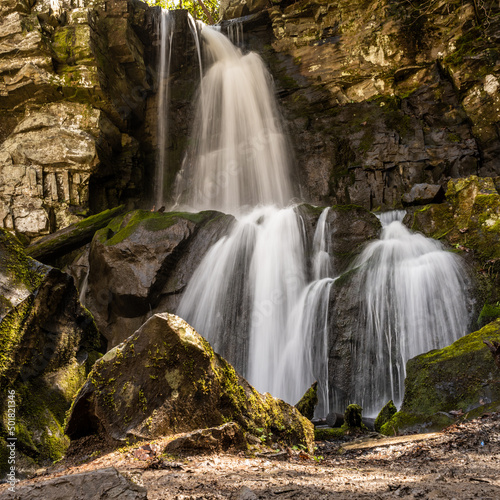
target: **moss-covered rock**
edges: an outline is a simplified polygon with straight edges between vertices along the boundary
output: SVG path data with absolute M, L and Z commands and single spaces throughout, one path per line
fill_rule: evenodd
M 318 403 L 318 397 L 317 393 L 318 383 L 314 382 L 310 388 L 306 392 L 300 400 L 295 406 L 301 414 L 310 420 L 314 417 L 314 413 L 316 406 Z
M 461 249 L 473 251 L 476 258 L 483 264 L 490 260 L 500 259 L 500 195 L 496 189 L 495 178 L 480 178 L 476 176 L 471 176 L 466 178 L 452 179 L 448 182 L 448 187 L 446 193 L 446 203 L 426 206 L 414 212 L 411 225 L 413 229 L 421 231 L 425 234 L 437 239 L 445 239 L 449 244 Z
M 216 427 L 228 422 L 235 422 L 245 431 L 260 437 L 264 434 L 269 442 L 279 442 L 290 445 L 301 444 L 311 449 L 313 437 L 313 426 L 297 409 L 267 394 L 258 394 L 223 358 L 216 354 L 205 340 L 183 320 L 171 314 L 156 314 L 125 342 L 110 351 L 96 363 L 87 381 L 75 400 L 68 422 L 67 433 L 73 440 L 92 434 L 100 434 L 119 442 L 128 438 L 147 439 L 200 429 Z
M 381 432 L 382 426 L 388 422 L 392 418 L 395 413 L 397 413 L 397 409 L 392 400 L 390 400 L 381 410 L 375 420 L 374 424 L 374 428 L 376 432 Z
M 500 341 L 500 320 L 497 320 L 477 331 L 461 338 L 449 346 L 439 350 L 434 350 L 411 359 L 407 364 L 407 377 L 405 381 L 405 393 L 401 411 L 395 414 L 381 429 L 382 433 L 392 434 L 411 429 L 422 430 L 440 429 L 453 421 L 453 411 L 466 416 L 480 410 L 500 406 L 500 373 L 488 348 L 482 341 L 487 340 Z
M 360 405 L 354 404 L 350 404 L 346 409 L 344 415 L 344 424 L 340 427 L 344 432 L 349 434 L 363 432 L 361 431 L 367 430 L 366 426 L 362 423 L 362 409 Z
M 4 295 L 0 305 L 0 392 L 1 396 L 0 438 L 5 441 L 9 437 L 17 437 L 18 472 L 21 476 L 31 467 L 60 459 L 70 443 L 63 430 L 65 414 L 70 407 L 73 397 L 84 382 L 101 344 L 101 340 L 91 316 L 78 302 L 78 294 L 70 277 L 56 269 L 45 266 L 26 256 L 21 246 L 12 235 L 0 229 L 0 292 Z M 9 394 L 15 405 L 15 427 L 8 424 Z M 2 474 L 9 470 L 5 455 L 1 455 L 0 466 Z

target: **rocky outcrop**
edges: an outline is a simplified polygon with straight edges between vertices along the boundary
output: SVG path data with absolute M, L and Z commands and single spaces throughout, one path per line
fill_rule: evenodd
M 154 31 L 151 10 L 138 0 L 83 0 L 79 2 L 39 0 L 3 2 L 0 30 L 0 227 L 14 229 L 31 237 L 52 232 L 80 219 L 88 210 L 99 211 L 126 201 L 132 203 L 140 198 L 143 190 L 143 167 L 140 163 L 139 131 L 145 117 L 146 95 L 153 89 L 154 81 L 148 68 Z
M 301 444 L 311 449 L 314 427 L 296 409 L 268 394 L 260 395 L 221 357 L 213 351 L 209 344 L 183 320 L 171 314 L 156 314 L 122 344 L 111 350 L 95 364 L 86 383 L 76 398 L 68 421 L 67 432 L 72 440 L 96 433 L 120 442 L 128 438 L 147 439 L 217 426 L 234 421 L 242 430 L 251 434 L 270 436 L 272 441 L 290 445 Z
M 2 500 L 39 500 L 71 498 L 75 500 L 96 499 L 107 498 L 125 500 L 147 500 L 147 492 L 145 488 L 139 486 L 123 476 L 114 467 L 76 474 L 72 474 L 58 477 L 54 479 L 20 487 L 16 486 L 13 492 L 6 492 L 1 495 Z
M 427 3 L 341 0 L 327 2 L 322 0 L 276 1 L 230 0 L 222 9 L 224 19 L 250 15 L 241 20 L 245 34 L 245 46 L 261 53 L 271 68 L 296 156 L 298 173 L 306 198 L 316 204 L 355 203 L 374 210 L 400 207 L 402 195 L 409 193 L 414 184 L 421 183 L 445 185 L 448 179 L 476 174 L 487 176 L 500 171 L 500 142 L 496 126 L 499 95 L 499 67 L 496 46 L 500 33 L 497 2 L 484 2 L 485 10 L 477 10 L 475 2 L 433 0 Z
M 26 256 L 20 245 L 10 233 L 0 229 L 0 385 L 2 418 L 0 425 L 1 447 L 0 464 L 2 472 L 9 470 L 6 444 L 5 439 L 15 437 L 17 475 L 23 475 L 36 461 L 40 464 L 61 458 L 69 443 L 62 428 L 66 412 L 69 408 L 73 397 L 83 383 L 98 353 L 103 347 L 91 315 L 78 303 L 78 296 L 72 278 L 56 269 L 41 264 Z M 15 408 L 15 428 L 9 425 L 8 412 Z
M 166 213 L 135 211 L 115 219 L 105 228 L 96 233 L 90 249 L 88 283 L 84 299 L 86 305 L 92 313 L 100 330 L 104 332 L 112 347 L 131 335 L 154 312 L 174 311 L 181 294 L 194 271 L 211 245 L 228 232 L 234 218 L 217 212 L 203 212 L 196 214 L 171 212 Z
M 489 410 L 497 410 L 500 406 L 500 372 L 488 348 L 482 341 L 500 340 L 500 322 L 497 320 L 478 331 L 465 336 L 446 348 L 428 352 L 410 360 L 407 365 L 407 377 L 405 383 L 405 393 L 401 410 L 393 416 L 389 422 L 382 426 L 382 433 L 392 434 L 405 430 L 418 430 L 443 427 L 451 422 L 458 416 L 467 416 L 471 418 Z

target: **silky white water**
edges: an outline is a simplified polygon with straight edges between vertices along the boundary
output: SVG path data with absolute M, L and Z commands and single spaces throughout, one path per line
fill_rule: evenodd
M 467 332 L 469 322 L 466 292 L 468 288 L 467 278 L 459 257 L 444 250 L 439 242 L 411 232 L 398 220 L 404 213 L 383 216 L 381 220 L 384 224 L 381 239 L 368 245 L 355 264 L 362 273 L 360 293 L 363 307 L 363 315 L 360 326 L 363 333 L 354 350 L 354 366 L 359 368 L 355 374 L 354 392 L 349 398 L 362 406 L 367 414 L 375 414 L 382 404 L 391 399 L 398 405 L 403 397 L 406 362 L 416 355 L 449 345 Z
M 192 144 L 176 183 L 176 199 L 180 204 L 196 210 L 217 209 L 227 213 L 240 213 L 243 206 L 270 205 L 286 206 L 292 198 L 292 191 L 289 172 L 289 157 L 272 90 L 272 80 L 260 57 L 252 52 L 244 54 L 237 48 L 219 31 L 206 26 L 201 31 L 205 58 L 209 66 L 203 77 L 198 97 L 192 137 Z

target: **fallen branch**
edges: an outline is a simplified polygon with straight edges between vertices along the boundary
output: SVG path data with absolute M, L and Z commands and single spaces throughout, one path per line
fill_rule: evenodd
M 107 226 L 112 219 L 124 212 L 125 207 L 123 205 L 110 209 L 73 224 L 56 232 L 41 238 L 30 245 L 26 249 L 27 254 L 32 257 L 45 263 L 48 263 L 81 247 L 90 242 L 97 231 Z

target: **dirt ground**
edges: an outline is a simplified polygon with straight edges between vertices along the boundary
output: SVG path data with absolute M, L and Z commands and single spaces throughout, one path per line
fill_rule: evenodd
M 161 455 L 165 441 L 143 444 L 99 455 L 98 451 L 91 457 L 74 457 L 41 472 L 38 476 L 22 483 L 37 482 L 58 476 L 113 466 L 137 483 L 148 489 L 148 500 L 172 499 L 185 500 L 218 499 L 251 500 L 256 498 L 305 499 L 377 499 L 397 497 L 427 499 L 500 499 L 500 413 L 493 413 L 469 422 L 458 423 L 439 433 L 386 438 L 374 433 L 345 443 L 335 442 L 318 442 L 315 458 L 297 450 L 285 450 L 278 453 L 270 451 L 251 456 L 243 453 L 175 458 Z

